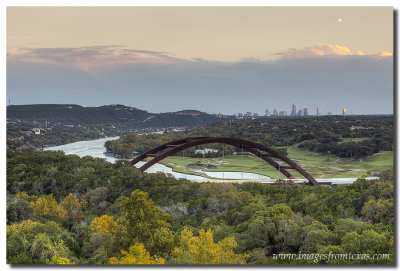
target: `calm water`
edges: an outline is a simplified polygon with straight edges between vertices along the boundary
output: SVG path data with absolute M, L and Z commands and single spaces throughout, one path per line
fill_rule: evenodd
M 56 151 L 61 150 L 67 155 L 73 154 L 81 157 L 88 156 L 103 158 L 108 161 L 113 163 L 119 159 L 105 155 L 104 153 L 106 150 L 104 144 L 106 141 L 115 140 L 120 137 L 112 137 L 108 138 L 86 141 L 81 141 L 64 145 L 53 147 L 45 148 L 45 150 L 50 151 Z M 200 176 L 184 174 L 180 173 L 173 172 L 172 169 L 161 164 L 156 164 L 144 172 L 150 173 L 154 173 L 159 172 L 172 174 L 176 179 L 183 178 L 193 181 L 208 181 L 209 179 Z M 134 166 L 138 167 L 142 166 L 145 162 L 139 162 Z
M 52 147 L 45 148 L 45 150 L 52 151 L 56 151 L 61 150 L 67 155 L 73 154 L 81 157 L 88 156 L 103 158 L 110 162 L 114 163 L 118 159 L 113 157 L 107 156 L 103 153 L 107 150 L 104 145 L 106 141 L 118 139 L 120 137 L 112 137 L 108 138 L 87 141 L 83 141 Z M 268 176 L 245 172 L 222 172 L 200 171 L 211 177 L 216 178 L 234 180 L 248 180 L 266 183 L 273 182 Z M 228 180 L 222 180 L 210 179 L 199 176 L 173 172 L 172 169 L 161 164 L 155 164 L 144 172 L 153 173 L 159 172 L 171 174 L 173 176 L 178 179 L 182 178 L 193 181 L 202 182 L 206 181 L 221 182 L 225 182 Z M 320 182 L 331 182 L 335 184 L 338 183 L 346 184 L 354 182 L 357 178 L 333 178 L 331 179 L 315 179 Z M 138 167 L 142 166 L 145 162 L 139 162 L 134 166 Z M 301 182 L 304 181 L 300 179 L 295 182 Z M 369 179 L 377 179 L 374 177 L 370 177 Z

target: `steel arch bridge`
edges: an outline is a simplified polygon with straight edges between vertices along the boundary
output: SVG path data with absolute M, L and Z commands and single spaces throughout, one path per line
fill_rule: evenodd
M 313 185 L 320 185 L 311 175 L 293 161 L 286 156 L 266 146 L 244 139 L 221 137 L 190 137 L 166 143 L 152 149 L 134 158 L 130 163 L 134 165 L 148 157 L 154 157 L 139 168 L 142 172 L 161 160 L 178 152 L 191 147 L 212 143 L 223 143 L 237 147 L 252 153 L 265 161 L 274 167 L 291 180 L 294 177 L 286 170 L 295 170 L 307 179 Z M 286 163 L 286 165 L 280 165 L 272 158 L 277 158 Z

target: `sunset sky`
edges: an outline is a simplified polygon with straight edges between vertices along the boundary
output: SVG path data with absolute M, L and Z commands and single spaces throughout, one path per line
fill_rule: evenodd
M 356 114 L 393 113 L 393 9 L 386 7 L 313 7 L 134 7 L 7 7 L 7 97 L 12 104 L 65 103 L 93 106 L 118 103 L 154 112 L 163 112 L 189 109 L 228 114 L 251 111 L 264 114 L 266 108 L 290 111 L 292 102 L 299 108 L 309 107 L 311 113 L 315 115 L 316 107 L 321 107 L 325 115 L 328 111 L 338 115 L 343 108 Z

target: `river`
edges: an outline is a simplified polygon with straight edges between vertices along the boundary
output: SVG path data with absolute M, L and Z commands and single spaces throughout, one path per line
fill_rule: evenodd
M 115 140 L 120 137 L 109 137 L 95 140 L 83 141 L 52 147 L 45 148 L 46 151 L 56 151 L 61 150 L 67 155 L 73 154 L 81 157 L 88 156 L 96 157 L 105 159 L 112 163 L 120 159 L 105 155 L 104 153 L 106 149 L 104 145 L 106 141 Z M 157 163 L 144 172 L 151 173 L 161 172 L 164 173 L 168 173 L 178 179 L 181 178 L 187 179 L 193 181 L 209 181 L 210 179 L 195 175 L 184 174 L 175 172 L 173 172 L 171 168 Z M 139 162 L 134 166 L 138 167 L 142 166 L 145 162 Z
M 213 179 L 200 176 L 180 173 L 175 172 L 169 167 L 157 163 L 144 172 L 153 173 L 160 172 L 171 175 L 178 179 L 181 178 L 197 182 L 205 182 L 209 181 L 214 182 L 249 182 L 272 183 L 273 181 L 270 177 L 253 173 L 243 172 L 213 172 L 201 171 L 204 173 L 213 178 L 221 178 L 219 179 Z M 118 159 L 104 154 L 106 150 L 104 144 L 106 141 L 118 139 L 120 137 L 111 137 L 109 138 L 104 138 L 95 140 L 83 141 L 52 147 L 45 148 L 46 151 L 56 151 L 61 150 L 67 155 L 73 154 L 81 157 L 88 156 L 103 158 L 110 162 L 114 163 Z M 358 178 L 333 178 L 329 179 L 315 179 L 319 182 L 332 182 L 332 184 L 347 184 L 352 183 Z M 145 162 L 139 162 L 134 166 L 138 167 L 142 166 Z M 295 182 L 303 182 L 303 179 L 296 179 Z M 375 177 L 370 177 L 366 179 L 378 179 Z

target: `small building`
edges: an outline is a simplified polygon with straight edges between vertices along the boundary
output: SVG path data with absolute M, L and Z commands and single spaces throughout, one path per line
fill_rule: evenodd
M 351 126 L 350 129 L 351 131 L 358 130 L 362 130 L 375 129 L 372 127 L 357 126 Z
M 215 153 L 219 151 L 216 149 L 205 148 L 204 150 L 195 150 L 195 154 L 200 154 L 198 153 L 205 155 L 203 154 L 211 153 Z
M 215 164 L 209 164 L 208 163 L 207 168 L 217 168 L 217 165 Z

